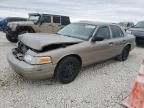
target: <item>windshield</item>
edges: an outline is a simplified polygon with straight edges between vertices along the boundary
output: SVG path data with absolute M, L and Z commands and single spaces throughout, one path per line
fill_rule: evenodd
M 70 37 L 78 38 L 84 40 L 88 40 L 89 38 L 92 34 L 96 27 L 95 25 L 84 24 L 78 23 L 73 23 L 75 24 L 70 24 L 59 31 L 56 33 L 58 34 Z
M 137 28 L 144 28 L 144 22 L 139 22 L 134 26 Z
M 39 15 L 30 15 L 28 20 L 33 21 L 38 21 L 40 17 Z

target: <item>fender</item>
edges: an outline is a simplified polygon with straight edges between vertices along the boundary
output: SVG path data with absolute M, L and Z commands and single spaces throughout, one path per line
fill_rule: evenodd
M 19 33 L 23 31 L 29 31 L 31 33 L 35 33 L 35 30 L 30 26 L 17 26 L 16 28 L 16 32 Z

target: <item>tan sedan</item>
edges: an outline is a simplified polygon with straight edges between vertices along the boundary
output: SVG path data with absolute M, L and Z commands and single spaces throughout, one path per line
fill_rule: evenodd
M 60 81 L 62 83 L 68 83 L 74 80 L 78 74 L 81 68 L 81 67 L 99 62 L 108 59 L 112 58 L 116 58 L 117 60 L 124 61 L 128 58 L 129 53 L 135 46 L 135 40 L 134 36 L 125 33 L 123 29 L 121 29 L 118 25 L 112 24 L 92 22 L 86 21 L 82 21 L 84 22 L 79 22 L 70 24 L 59 31 L 55 34 L 38 33 L 34 34 L 30 33 L 24 34 L 19 37 L 19 40 L 18 47 L 9 52 L 7 57 L 10 64 L 15 71 L 21 75 L 27 78 L 34 79 L 44 79 L 49 77 L 53 77 Z

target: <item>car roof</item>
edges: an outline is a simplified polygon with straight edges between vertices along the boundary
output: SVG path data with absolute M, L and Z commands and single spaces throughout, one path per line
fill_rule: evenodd
M 58 15 L 52 14 L 48 14 L 36 13 L 29 13 L 29 15 L 43 15 L 56 16 L 61 16 L 68 17 L 70 16 Z
M 3 18 L 8 20 L 11 19 L 26 19 L 28 18 L 18 17 L 5 17 L 7 18 Z
M 114 23 L 110 23 L 102 22 L 90 21 L 80 21 L 76 23 L 81 23 L 94 25 L 100 26 L 105 25 L 115 25 L 120 26 L 118 24 Z

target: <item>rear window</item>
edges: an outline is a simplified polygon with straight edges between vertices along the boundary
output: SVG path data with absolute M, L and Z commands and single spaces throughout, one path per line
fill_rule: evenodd
M 60 16 L 53 16 L 53 23 L 60 23 Z
M 111 25 L 110 28 L 111 26 L 112 36 L 114 38 L 124 37 L 124 34 L 120 27 L 115 25 Z
M 51 23 L 51 16 L 45 15 L 43 17 L 45 23 Z
M 66 25 L 70 24 L 70 18 L 65 16 L 62 16 L 61 19 L 61 23 L 62 25 Z

